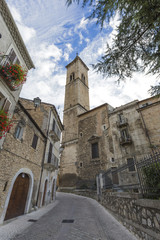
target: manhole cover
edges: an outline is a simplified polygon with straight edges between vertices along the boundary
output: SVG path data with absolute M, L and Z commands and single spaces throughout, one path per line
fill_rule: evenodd
M 72 219 L 66 219 L 62 220 L 62 223 L 73 223 L 75 221 Z
M 29 219 L 28 222 L 37 222 L 37 220 L 33 219 Z

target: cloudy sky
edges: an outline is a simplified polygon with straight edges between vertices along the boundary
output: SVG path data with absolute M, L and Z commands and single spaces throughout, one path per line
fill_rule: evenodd
M 106 23 L 102 31 L 98 25 L 96 25 L 95 20 L 89 21 L 86 17 L 90 13 L 90 8 L 82 9 L 78 5 L 74 4 L 68 8 L 67 7 L 64 0 L 6 0 L 25 43 L 36 68 L 29 71 L 27 82 L 23 87 L 21 94 L 21 97 L 32 99 L 38 96 L 42 99 L 42 101 L 54 104 L 59 110 L 62 118 L 64 99 L 64 93 L 66 78 L 66 70 L 65 66 L 75 58 L 77 51 L 81 58 L 89 68 L 90 107 L 93 108 L 104 103 L 108 103 L 114 107 L 119 106 L 136 99 L 141 100 L 150 96 L 147 92 L 151 85 L 156 84 L 157 78 L 150 75 L 140 74 L 141 73 L 134 74 L 133 78 L 119 84 L 116 83 L 116 79 L 112 78 L 105 79 L 99 74 L 95 73 L 92 69 L 91 64 L 96 62 L 102 55 L 105 50 L 106 42 L 111 43 L 116 30 L 119 19 L 117 15 L 111 20 L 109 24 Z

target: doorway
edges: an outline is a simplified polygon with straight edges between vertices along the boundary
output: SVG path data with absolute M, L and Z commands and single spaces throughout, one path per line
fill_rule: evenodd
M 5 218 L 4 220 L 8 220 L 10 219 L 24 214 L 27 199 L 29 187 L 29 177 L 26 173 L 22 173 L 18 175 L 14 183 L 10 197 L 6 213 Z

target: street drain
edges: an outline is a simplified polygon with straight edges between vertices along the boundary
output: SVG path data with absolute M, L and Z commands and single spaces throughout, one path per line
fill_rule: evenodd
M 37 220 L 33 219 L 29 219 L 28 222 L 37 222 Z
M 73 223 L 75 221 L 72 219 L 66 219 L 62 220 L 62 223 Z

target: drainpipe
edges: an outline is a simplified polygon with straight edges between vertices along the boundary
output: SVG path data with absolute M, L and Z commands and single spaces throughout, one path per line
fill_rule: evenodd
M 44 151 L 41 165 L 42 166 L 41 171 L 39 183 L 38 191 L 36 203 L 36 207 L 38 205 L 38 201 L 40 192 L 40 189 L 42 178 L 44 166 L 45 154 L 46 154 L 47 142 L 49 134 L 50 121 L 51 117 L 51 110 L 50 108 L 49 119 L 48 127 L 47 132 L 47 139 L 46 139 Z

